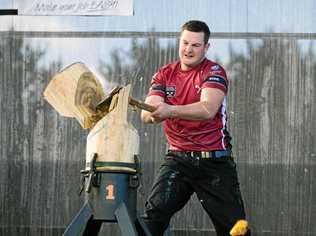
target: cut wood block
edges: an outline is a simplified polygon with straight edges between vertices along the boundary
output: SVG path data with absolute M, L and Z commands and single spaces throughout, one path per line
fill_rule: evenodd
M 97 105 L 105 96 L 101 83 L 98 80 L 88 68 L 82 63 L 78 62 L 70 65 L 54 76 L 48 85 L 44 92 L 44 97 L 54 108 L 59 114 L 63 116 L 76 118 L 84 129 L 92 128 L 97 121 L 101 119 L 100 115 L 96 110 Z

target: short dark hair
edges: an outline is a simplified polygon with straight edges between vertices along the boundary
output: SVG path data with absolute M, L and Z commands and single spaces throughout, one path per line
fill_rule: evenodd
M 203 32 L 204 34 L 204 40 L 205 44 L 209 42 L 208 41 L 210 36 L 210 31 L 208 26 L 205 22 L 197 20 L 191 20 L 182 25 L 181 29 L 181 33 L 185 30 L 187 30 L 193 32 Z

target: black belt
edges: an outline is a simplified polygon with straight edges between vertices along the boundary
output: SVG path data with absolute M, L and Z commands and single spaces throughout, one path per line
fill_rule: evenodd
M 188 157 L 205 159 L 209 159 L 212 158 L 217 159 L 215 158 L 229 157 L 232 155 L 232 151 L 230 150 L 225 150 L 207 151 L 182 151 L 172 150 L 168 150 L 168 154 L 172 154 L 173 153 L 177 155 L 184 155 Z

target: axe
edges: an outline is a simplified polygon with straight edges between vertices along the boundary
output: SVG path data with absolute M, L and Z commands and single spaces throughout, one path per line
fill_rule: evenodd
M 122 88 L 122 86 L 116 86 L 110 91 L 108 95 L 97 104 L 96 109 L 97 112 L 107 113 L 110 111 L 110 106 L 113 98 Z M 129 103 L 130 105 L 147 111 L 152 112 L 156 110 L 156 108 L 155 107 L 141 101 L 139 101 L 135 99 L 130 96 L 129 99 Z
M 110 106 L 115 106 L 115 103 L 111 104 L 113 97 L 124 87 L 117 86 L 107 95 L 105 95 L 101 84 L 91 71 L 81 62 L 77 62 L 68 66 L 54 76 L 47 86 L 44 92 L 44 98 L 54 107 L 57 112 L 63 116 L 76 118 L 80 124 L 85 129 L 90 129 L 101 119 L 111 111 Z M 129 96 L 129 105 L 152 112 L 155 110 L 155 107 L 135 99 Z

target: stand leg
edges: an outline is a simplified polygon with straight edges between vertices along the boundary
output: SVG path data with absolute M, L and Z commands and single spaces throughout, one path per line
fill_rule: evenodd
M 121 235 L 128 236 L 136 236 L 138 235 L 135 228 L 134 223 L 130 217 L 126 206 L 124 202 L 122 202 L 118 207 L 114 213 L 117 219 L 118 224 L 121 231 Z
M 89 221 L 89 220 L 93 218 L 92 210 L 88 202 L 86 202 L 80 210 L 78 214 L 76 216 L 68 226 L 63 234 L 63 236 L 78 236 L 83 234 Z

